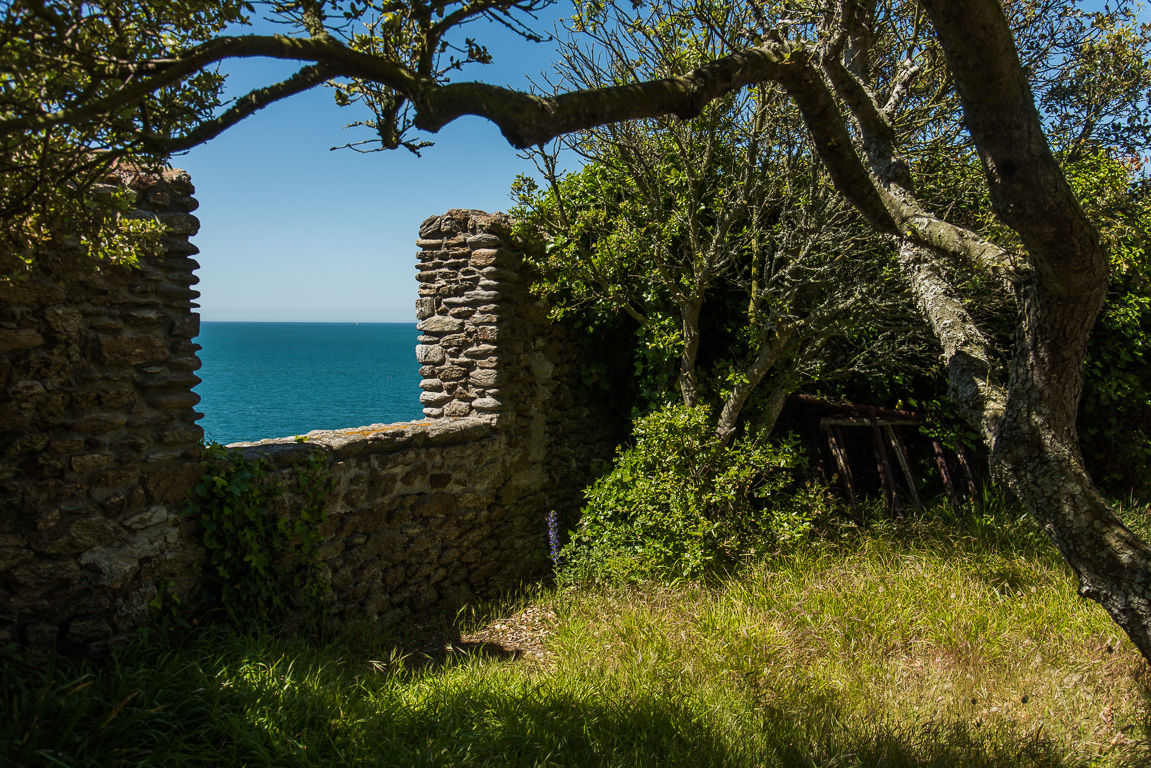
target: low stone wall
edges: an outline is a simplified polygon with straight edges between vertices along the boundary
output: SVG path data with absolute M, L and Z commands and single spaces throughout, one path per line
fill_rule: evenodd
M 181 516 L 185 500 L 200 474 L 201 430 L 196 425 L 195 297 L 192 185 L 181 171 L 124 179 L 138 194 L 142 214 L 158 216 L 172 227 L 165 254 L 135 270 L 109 268 L 96 275 L 70 272 L 66 255 L 31 280 L 0 285 L 0 489 L 0 639 L 88 653 L 127 636 L 150 619 L 149 601 L 163 588 L 193 604 L 198 591 L 193 567 L 204 555 L 196 543 L 194 520 Z M 453 609 L 479 595 L 489 595 L 542 573 L 547 564 L 546 513 L 553 509 L 571 512 L 595 462 L 612 451 L 611 417 L 573 383 L 578 360 L 563 328 L 548 322 L 546 308 L 532 297 L 506 216 L 458 210 L 425 221 L 420 233 L 417 359 L 421 366 L 425 421 L 309 433 L 306 444 L 287 438 L 236 445 L 247 453 L 265 455 L 284 468 L 305 451 L 323 450 L 337 486 L 327 502 L 321 550 L 335 618 L 368 618 L 388 622 Z
M 422 362 L 424 421 L 308 433 L 306 443 L 289 438 L 235 444 L 251 457 L 262 454 L 284 468 L 310 451 L 323 450 L 338 485 L 330 498 L 320 553 L 331 588 L 334 617 L 365 617 L 390 623 L 429 611 L 451 612 L 476 596 L 488 596 L 545 574 L 549 562 L 546 516 L 552 508 L 570 515 L 597 459 L 607 458 L 613 447 L 610 417 L 572 383 L 579 362 L 563 328 L 548 321 L 546 307 L 528 293 L 521 255 L 511 241 L 508 217 L 455 209 L 424 222 L 420 234 L 417 361 Z

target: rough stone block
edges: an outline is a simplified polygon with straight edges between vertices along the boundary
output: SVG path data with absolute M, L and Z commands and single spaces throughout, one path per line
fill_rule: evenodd
M 494 369 L 489 368 L 485 369 L 478 369 L 474 371 L 469 375 L 468 379 L 470 383 L 476 386 L 487 388 L 496 386 L 503 381 L 503 375 Z
M 499 350 L 496 346 L 485 344 L 479 344 L 464 351 L 464 355 L 469 358 L 477 359 L 484 358 L 493 358 Z
M 432 317 L 435 313 L 435 301 L 433 297 L 422 297 L 417 299 L 415 305 L 417 313 L 417 319 L 422 320 Z
M 468 377 L 468 369 L 457 365 L 449 365 L 438 370 L 438 377 L 445 382 L 453 382 L 462 380 Z
M 481 233 L 470 236 L 466 241 L 469 248 L 475 249 L 496 248 L 504 242 L 499 236 L 489 233 Z
M 35 554 L 32 550 L 25 547 L 0 547 L 0 572 L 5 571 L 15 566 L 34 558 Z
M 14 383 L 8 387 L 7 392 L 10 397 L 14 399 L 23 399 L 46 394 L 46 390 L 44 386 L 40 381 L 32 380 L 23 380 Z
M 133 530 L 139 530 L 163 523 L 172 519 L 177 516 L 166 505 L 155 505 L 136 514 L 129 517 L 123 521 L 123 525 Z
M 441 334 L 458 332 L 464 328 L 464 322 L 456 318 L 440 315 L 420 321 L 417 325 L 417 329 L 424 332 Z
M 489 397 L 484 397 L 472 401 L 471 405 L 475 410 L 483 412 L 495 412 L 505 410 L 505 405 L 499 401 Z
M 101 362 L 108 365 L 134 365 L 152 362 L 163 362 L 169 358 L 168 342 L 163 338 L 154 336 L 109 336 L 100 334 L 98 338 Z
M 498 249 L 486 248 L 482 248 L 473 251 L 471 257 L 471 264 L 475 267 L 480 268 L 493 266 L 497 260 L 504 252 Z
M 34 587 L 49 587 L 75 584 L 79 579 L 81 574 L 79 566 L 74 562 L 74 558 L 42 558 L 16 565 L 8 571 L 10 579 L 20 585 Z
M 144 486 L 152 502 L 162 504 L 171 504 L 183 501 L 199 479 L 203 471 L 198 463 L 190 463 L 172 467 L 168 467 L 154 471 L 146 478 Z
M 174 410 L 193 407 L 199 403 L 201 399 L 198 393 L 190 391 L 170 391 L 168 392 L 148 392 L 146 398 L 149 404 L 160 410 Z
M 84 473 L 107 466 L 115 460 L 114 456 L 106 454 L 87 454 L 72 457 L 70 464 L 73 471 L 80 473 Z
M 419 400 L 422 404 L 433 407 L 442 405 L 452 399 L 450 395 L 441 391 L 439 392 L 426 391 L 420 394 Z
M 119 413 L 95 413 L 85 415 L 75 421 L 74 430 L 80 433 L 100 433 L 115 430 L 124 426 L 128 418 Z
M 419 363 L 427 365 L 436 365 L 442 363 L 446 359 L 446 355 L 443 349 L 438 346 L 421 344 L 416 347 L 416 358 Z
M 0 329 L 0 353 L 31 349 L 42 345 L 44 341 L 42 335 L 33 329 Z
M 470 414 L 471 408 L 468 403 L 456 400 L 448 403 L 444 406 L 443 413 L 444 416 L 456 418 L 464 417 Z

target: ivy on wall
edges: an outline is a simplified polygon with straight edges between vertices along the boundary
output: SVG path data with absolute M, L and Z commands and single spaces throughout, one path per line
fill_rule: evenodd
M 201 462 L 204 472 L 189 496 L 184 514 L 197 520 L 206 556 L 201 566 L 202 604 L 208 613 L 220 612 L 227 622 L 246 628 L 268 625 L 298 614 L 317 615 L 327 589 L 320 575 L 322 564 L 318 555 L 326 497 L 335 482 L 329 473 L 325 454 L 315 450 L 282 473 L 266 458 L 247 458 L 243 452 L 213 444 L 205 450 Z

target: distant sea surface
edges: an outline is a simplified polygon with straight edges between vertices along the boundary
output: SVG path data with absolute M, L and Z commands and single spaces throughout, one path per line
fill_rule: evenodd
M 197 340 L 202 367 L 197 373 L 203 382 L 194 389 L 202 398 L 196 409 L 205 414 L 200 421 L 207 440 L 222 443 L 299 435 L 315 429 L 336 429 L 423 418 L 415 350 L 417 334 L 415 324 L 203 322 Z

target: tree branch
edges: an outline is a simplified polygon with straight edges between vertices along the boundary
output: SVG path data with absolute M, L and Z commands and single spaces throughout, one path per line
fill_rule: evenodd
M 149 141 L 158 151 L 168 154 L 184 151 L 213 139 L 225 130 L 272 103 L 312 88 L 330 78 L 328 70 L 322 65 L 311 65 L 301 69 L 282 82 L 249 92 L 224 113 L 213 119 L 202 123 L 181 137 L 159 138 Z
M 201 70 L 227 59 L 262 57 L 313 62 L 327 66 L 331 76 L 356 77 L 380 83 L 410 97 L 436 85 L 430 79 L 420 77 L 405 67 L 389 60 L 367 54 L 358 53 L 335 41 L 294 38 L 279 36 L 227 36 L 214 39 L 193 48 L 159 67 L 153 75 L 130 82 L 110 96 L 84 104 L 80 104 L 54 112 L 37 114 L 0 121 L 0 135 L 8 135 L 65 124 L 76 125 L 131 106 L 158 90 L 175 84 Z

